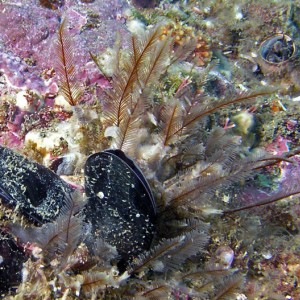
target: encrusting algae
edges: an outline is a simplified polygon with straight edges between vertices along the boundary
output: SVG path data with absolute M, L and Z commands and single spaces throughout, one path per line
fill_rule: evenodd
M 146 1 L 118 2 L 110 5 L 96 1 L 41 1 L 32 8 L 50 19 L 48 29 L 40 28 L 44 35 L 27 51 L 21 35 L 11 56 L 2 53 L 3 90 L 0 100 L 0 174 L 1 223 L 0 232 L 0 290 L 2 299 L 295 299 L 299 298 L 298 275 L 300 169 L 299 165 L 298 98 L 299 86 L 295 76 L 299 62 L 297 22 L 294 15 L 300 6 L 296 1 L 290 4 L 272 3 L 203 1 Z M 16 3 L 0 4 L 6 15 L 1 18 L 3 22 L 18 13 L 25 16 L 35 31 L 28 8 L 29 0 L 22 7 Z M 34 50 L 44 51 L 44 43 L 51 43 L 51 65 L 46 65 Z M 23 82 L 18 81 L 9 70 L 23 65 L 31 59 L 26 71 L 20 67 L 16 72 Z M 106 25 L 107 43 L 96 46 Z M 129 33 L 125 26 L 130 23 L 138 27 L 135 33 Z M 264 20 L 264 31 L 258 32 L 259 18 Z M 113 27 L 122 34 L 112 38 Z M 86 26 L 94 18 L 98 26 Z M 274 109 L 274 101 L 281 104 L 281 109 Z M 268 50 L 260 50 L 266 40 Z M 267 67 L 270 62 L 274 71 Z

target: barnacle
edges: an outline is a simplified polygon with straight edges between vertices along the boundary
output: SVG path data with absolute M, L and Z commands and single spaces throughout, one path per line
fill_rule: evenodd
M 277 33 L 265 39 L 260 45 L 258 52 L 258 57 L 254 59 L 256 60 L 262 72 L 265 76 L 270 78 L 274 81 L 280 82 L 284 85 L 288 85 L 290 89 L 294 85 L 294 90 L 298 90 L 300 85 L 298 79 L 299 73 L 298 69 L 299 65 L 299 52 L 298 47 L 293 39 L 287 35 L 282 33 Z
M 291 69 L 291 65 L 295 60 L 297 53 L 297 49 L 295 44 L 293 40 L 287 35 L 278 33 L 264 40 L 261 44 L 258 51 L 259 57 L 259 64 L 262 70 L 262 72 L 268 75 L 272 72 L 278 74 L 284 74 Z
M 292 39 L 288 36 L 284 34 L 277 34 L 274 36 L 270 37 L 263 42 L 260 46 L 259 51 L 261 58 L 271 64 L 282 64 L 286 62 L 287 61 L 292 59 L 296 52 L 296 48 L 295 44 Z

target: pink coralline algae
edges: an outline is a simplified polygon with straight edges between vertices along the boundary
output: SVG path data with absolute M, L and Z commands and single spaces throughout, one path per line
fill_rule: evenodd
M 84 4 L 74 0 L 65 1 L 65 3 L 60 9 L 54 10 L 46 8 L 32 0 L 26 0 L 19 3 L 0 4 L 0 48 L 1 52 L 0 57 L 0 69 L 3 73 L 7 81 L 9 87 L 36 90 L 42 94 L 50 93 L 53 88 L 53 79 L 49 80 L 45 80 L 41 75 L 44 71 L 53 67 L 56 56 L 53 46 L 56 37 L 56 33 L 60 25 L 62 19 L 68 19 L 69 34 L 74 40 L 74 63 L 77 67 L 79 75 L 78 81 L 88 83 L 90 79 L 82 78 L 86 73 L 85 70 L 87 62 L 91 61 L 89 52 L 98 53 L 103 50 L 112 45 L 116 37 L 115 33 L 118 32 L 126 33 L 126 28 L 122 21 L 117 21 L 118 16 L 125 5 L 119 1 L 114 1 L 114 4 L 103 2 L 99 0 L 92 3 Z M 92 17 L 89 15 L 93 12 Z
M 291 142 L 291 141 L 281 136 L 277 136 L 274 141 L 266 147 L 266 149 L 269 153 L 270 152 L 275 155 L 280 155 L 284 154 L 284 153 L 289 151 L 288 143 Z
M 108 83 L 92 61 L 90 53 L 96 54 L 113 45 L 116 38 L 116 32 L 120 32 L 124 35 L 127 31 L 124 22 L 118 19 L 126 5 L 123 0 L 119 0 L 109 3 L 98 0 L 91 3 L 83 3 L 72 0 L 64 1 L 63 5 L 57 9 L 50 9 L 33 0 L 25 0 L 21 2 L 0 3 L 0 70 L 1 80 L 3 85 L 0 94 L 3 98 L 0 103 L 2 111 L 0 118 L 0 144 L 15 148 L 21 146 L 25 135 L 28 131 L 37 127 L 47 126 L 53 119 L 64 120 L 71 115 L 59 107 L 54 107 L 54 99 L 57 95 L 59 90 L 55 68 L 57 57 L 55 42 L 57 38 L 57 32 L 62 20 L 66 18 L 68 26 L 67 31 L 73 43 L 73 55 L 76 68 L 76 79 L 85 88 L 85 92 L 80 102 L 89 102 L 94 100 L 95 89 L 89 90 L 88 86 L 95 86 L 97 97 Z M 36 96 L 35 102 L 27 108 L 20 107 L 13 100 L 21 90 L 33 92 Z M 4 95 L 10 95 L 11 99 L 7 100 Z
M 47 84 L 38 74 L 39 71 L 37 67 L 33 66 L 29 66 L 23 61 L 18 57 L 14 56 L 11 54 L 2 53 L 0 60 L 0 68 L 4 74 L 8 85 L 13 88 L 21 88 L 35 90 L 42 92 L 46 92 L 47 88 Z
M 1 30 L 0 36 L 2 43 L 0 61 L 0 67 L 4 74 L 9 84 L 14 87 L 34 89 L 42 91 L 45 89 L 45 84 L 40 76 L 41 70 L 48 67 L 50 62 L 47 58 L 49 55 L 50 43 L 59 25 L 59 19 L 53 12 L 33 6 L 30 10 L 28 4 L 14 5 L 0 4 L 0 26 Z

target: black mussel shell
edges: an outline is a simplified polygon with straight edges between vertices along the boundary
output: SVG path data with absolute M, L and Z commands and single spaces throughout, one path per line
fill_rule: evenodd
M 73 189 L 57 175 L 45 167 L 37 163 L 30 161 L 21 155 L 7 148 L 0 146 L 0 201 L 2 206 L 11 208 L 22 218 L 35 225 L 40 225 L 55 220 L 61 211 L 61 208 L 65 205 L 66 195 L 70 193 Z M 6 228 L 5 232 L 0 231 L 0 293 L 4 294 L 20 283 L 21 279 L 21 272 L 23 264 L 28 258 L 21 247 L 15 243 L 15 238 L 8 233 Z
M 2 294 L 6 293 L 14 287 L 17 287 L 21 280 L 21 272 L 23 264 L 27 259 L 23 251 L 15 242 L 12 236 L 1 231 L 0 232 L 0 300 Z
M 90 225 L 94 234 L 94 237 L 98 235 L 111 245 L 115 246 L 123 262 L 128 262 L 144 251 L 149 249 L 154 235 L 155 229 L 154 223 L 156 211 L 154 199 L 149 186 L 145 178 L 139 168 L 120 150 L 107 150 L 92 155 L 87 159 L 85 167 L 85 188 L 88 198 L 88 202 L 86 206 L 86 220 Z
M 24 217 L 34 224 L 41 224 L 55 220 L 65 202 L 65 195 L 71 192 L 72 188 L 57 175 L 45 167 L 37 163 L 31 161 L 9 149 L 0 146 L 0 198 L 3 204 L 15 209 Z

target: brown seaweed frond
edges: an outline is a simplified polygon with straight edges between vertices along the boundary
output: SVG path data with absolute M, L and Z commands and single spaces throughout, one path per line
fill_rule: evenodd
M 140 124 L 140 117 L 145 111 L 145 106 L 151 91 L 151 87 L 157 82 L 159 78 L 164 72 L 169 62 L 171 47 L 171 38 L 162 39 L 160 26 L 156 26 L 145 35 L 145 39 L 136 36 L 132 36 L 128 56 L 121 60 L 118 73 L 114 75 L 112 82 L 112 86 L 111 90 L 106 91 L 107 97 L 104 104 L 104 115 L 106 126 L 116 126 L 118 129 L 118 136 L 115 147 L 123 150 L 126 143 L 131 143 Z
M 222 184 L 224 184 L 226 180 L 230 178 L 229 174 L 227 172 L 217 170 L 213 170 L 213 166 L 209 169 L 214 171 L 213 175 L 197 178 L 197 180 L 193 179 L 192 181 L 184 183 L 179 190 L 179 187 L 172 186 L 167 189 L 167 205 L 173 209 L 177 207 L 182 207 L 191 203 L 192 202 L 199 197 L 204 195 Z M 230 174 L 232 176 L 234 174 Z
M 147 286 L 147 289 L 139 293 L 137 293 L 136 298 L 137 299 L 144 299 L 153 300 L 166 299 L 170 296 L 171 290 L 170 286 L 169 286 L 163 282 L 159 282 L 157 283 L 151 284 L 151 286 Z
M 209 238 L 207 234 L 204 230 L 204 227 L 202 232 L 197 230 L 196 230 L 185 235 L 185 239 L 181 246 L 177 249 L 174 249 L 163 261 L 164 265 L 165 265 L 167 270 L 173 269 L 177 270 L 181 269 L 186 260 L 204 251 L 204 247 L 207 245 Z
M 82 206 L 83 202 L 79 192 L 75 192 L 67 201 L 67 205 L 63 208 L 61 213 L 55 222 L 46 224 L 40 229 L 44 231 L 44 235 L 39 235 L 38 243 L 40 243 L 42 249 L 50 254 L 54 252 L 59 253 L 66 259 L 70 256 L 78 245 L 81 233 L 82 233 L 82 220 L 80 215 L 75 215 Z
M 237 289 L 241 287 L 243 284 L 245 280 L 244 276 L 240 274 L 235 274 L 231 276 L 229 276 L 224 278 L 216 284 L 215 289 L 215 295 L 210 299 L 215 300 L 220 300 L 233 299 L 234 295 L 237 291 Z
M 190 168 L 185 170 L 180 174 L 164 182 L 165 192 L 165 200 L 167 208 L 183 207 L 183 205 L 196 204 L 207 204 L 205 199 L 210 198 L 208 194 L 213 194 L 217 188 L 223 187 L 227 187 L 239 181 L 249 179 L 258 169 L 270 164 L 269 160 L 270 158 L 272 163 L 279 160 L 267 154 L 263 151 L 257 151 L 246 158 L 238 156 L 239 150 L 239 142 L 236 137 L 225 134 L 225 130 L 221 128 L 216 128 L 211 134 L 207 140 L 205 146 L 204 158 L 200 161 L 196 163 Z
M 107 91 L 108 98 L 105 104 L 107 107 L 105 118 L 109 125 L 119 126 L 124 118 L 124 115 L 131 106 L 131 100 L 135 98 L 139 92 L 140 84 L 140 74 L 145 73 L 146 64 L 145 63 L 151 55 L 161 35 L 159 27 L 155 27 L 153 30 L 149 31 L 144 39 L 139 39 L 135 36 L 131 36 L 131 42 L 129 48 L 129 53 L 127 59 L 122 60 L 123 65 L 119 69 L 119 73 L 114 75 L 112 83 L 112 90 Z
M 291 197 L 295 197 L 300 196 L 300 185 L 299 178 L 294 178 L 289 182 L 288 187 L 281 187 L 280 191 L 273 194 L 274 195 L 269 195 L 264 199 L 258 201 L 254 203 L 240 207 L 227 210 L 223 211 L 223 214 L 230 214 L 250 209 L 271 204 Z
M 20 239 L 24 243 L 35 243 L 43 250 L 44 254 L 50 258 L 58 254 L 62 257 L 61 261 L 62 265 L 74 251 L 79 243 L 80 236 L 82 232 L 82 219 L 80 215 L 76 214 L 82 207 L 84 203 L 79 192 L 75 191 L 70 195 L 66 195 L 65 205 L 57 219 L 51 223 L 47 223 L 40 227 L 34 227 L 20 228 L 13 224 L 11 229 Z
M 244 178 L 250 177 L 256 162 L 249 162 L 248 164 L 240 161 L 240 164 L 236 163 L 229 169 L 225 168 L 218 164 L 209 163 L 202 166 L 198 172 L 197 177 L 191 178 L 189 171 L 182 175 L 180 188 L 177 184 L 166 187 L 167 205 L 173 208 L 189 204 L 197 200 L 198 202 L 209 193 L 211 193 L 221 186 L 224 185 L 228 186 L 229 185 Z
M 82 274 L 81 273 L 82 277 L 81 289 L 85 291 L 85 293 L 90 292 L 92 292 L 94 294 L 101 289 L 104 289 L 108 284 L 109 279 L 109 274 L 108 274 L 105 272 L 86 272 Z
M 228 135 L 225 129 L 219 127 L 215 127 L 210 133 L 205 144 L 204 158 L 207 162 L 215 164 L 219 164 L 226 167 L 229 167 L 235 163 L 233 162 L 237 159 L 240 149 L 239 150 L 240 141 L 240 137 L 233 135 Z
M 71 38 L 66 31 L 66 19 L 61 24 L 58 33 L 58 37 L 56 43 L 56 72 L 58 76 L 58 86 L 59 84 L 61 94 L 63 95 L 65 99 L 71 106 L 75 106 L 79 101 L 80 97 L 82 96 L 83 90 L 80 86 L 78 82 L 76 81 L 75 68 L 73 61 L 73 54 L 72 52 L 74 48 L 72 42 Z
M 112 259 L 116 259 L 118 257 L 118 253 L 116 247 L 111 245 L 107 243 L 100 237 L 98 237 L 91 246 L 90 248 L 91 253 L 98 261 L 98 265 L 105 265 L 109 266 Z
M 195 38 L 191 38 L 186 42 L 179 46 L 175 49 L 171 59 L 171 64 L 173 64 L 179 61 L 185 61 L 191 54 L 195 49 L 197 45 L 197 42 Z
M 130 266 L 129 273 L 131 274 L 135 273 L 139 273 L 145 269 L 155 266 L 160 258 L 169 253 L 180 246 L 183 242 L 184 241 L 184 237 L 175 237 L 177 238 L 168 239 L 164 239 L 156 246 L 153 249 L 146 253 L 141 255 L 133 261 L 133 262 Z
M 236 272 L 236 270 L 223 270 L 219 269 L 221 270 L 211 272 L 206 270 L 201 271 L 189 274 L 182 277 L 182 280 L 186 281 L 190 281 L 193 286 L 192 294 L 196 296 L 197 299 L 212 299 L 217 300 L 224 299 L 235 299 L 234 294 L 243 286 L 245 279 L 243 275 Z
M 282 162 L 285 162 L 293 164 L 295 162 L 292 158 L 300 153 L 300 149 L 298 148 L 294 150 L 286 153 L 280 156 L 272 155 L 267 155 L 261 159 L 257 160 L 258 165 L 255 170 L 259 170 L 264 168 L 271 167 L 277 165 Z
M 144 270 L 148 268 L 158 271 L 164 271 L 176 269 L 180 269 L 185 261 L 189 258 L 195 255 L 203 250 L 208 241 L 208 236 L 205 231 L 204 227 L 202 232 L 197 230 L 181 236 L 170 239 L 162 239 L 159 244 L 147 253 L 141 255 L 132 263 L 130 268 L 129 273 L 139 273 Z
M 230 105 L 248 101 L 249 100 L 255 99 L 262 96 L 273 94 L 276 91 L 273 89 L 265 89 L 252 92 L 245 92 L 241 93 L 231 98 L 224 97 L 226 98 L 216 101 L 211 101 L 211 100 L 207 103 L 199 103 L 193 106 L 193 109 L 189 109 L 189 113 L 186 117 L 183 123 L 183 127 L 181 130 L 190 126 L 203 117 L 215 112 L 222 108 Z
M 162 145 L 166 146 L 173 142 L 172 138 L 176 134 L 174 133 L 179 131 L 182 126 L 182 120 L 184 115 L 184 111 L 180 103 L 174 100 L 174 103 L 172 104 L 169 103 L 162 106 L 159 112 L 160 113 L 159 117 L 160 123 L 159 125 L 160 129 L 160 137 L 162 141 Z
M 195 295 L 197 299 L 220 299 L 214 297 L 226 297 L 234 293 L 236 289 L 242 285 L 244 277 L 242 275 L 238 274 L 236 269 L 228 269 L 221 266 L 211 265 L 200 270 L 196 270 L 183 274 L 178 274 L 178 281 L 183 282 L 187 285 L 193 285 L 192 295 Z M 226 283 L 228 283 L 232 286 L 227 288 Z
M 274 89 L 267 89 L 254 92 L 240 93 L 233 97 L 227 97 L 217 100 L 213 100 L 209 99 L 201 102 L 201 99 L 194 99 L 193 101 L 189 100 L 187 105 L 185 105 L 184 112 L 181 121 L 176 120 L 176 129 L 175 127 L 171 130 L 165 130 L 165 132 L 169 134 L 165 138 L 166 145 L 173 141 L 174 138 L 179 139 L 187 130 L 191 130 L 195 125 L 199 121 L 205 117 L 217 111 L 222 108 L 230 105 L 248 101 L 248 100 L 255 99 L 262 96 L 269 95 L 275 92 Z M 162 123 L 164 128 L 167 128 L 169 126 L 169 122 L 164 124 L 163 118 Z M 171 115 L 168 117 L 172 117 Z
M 138 117 L 142 111 L 143 111 L 142 106 L 140 101 L 139 101 L 135 103 L 135 104 L 130 111 L 129 113 L 129 111 L 125 114 L 121 123 L 118 128 L 118 131 L 114 146 L 114 148 L 121 149 L 125 151 L 131 148 L 137 138 L 138 134 L 138 131 L 142 122 L 142 119 Z
M 200 278 L 206 278 L 204 279 L 214 280 L 219 277 L 227 276 L 234 272 L 233 270 L 229 269 L 223 269 L 225 268 L 221 266 L 215 267 L 217 266 L 210 266 L 202 269 L 191 272 L 186 273 L 180 276 L 182 280 L 189 279 L 194 279 L 196 280 Z

